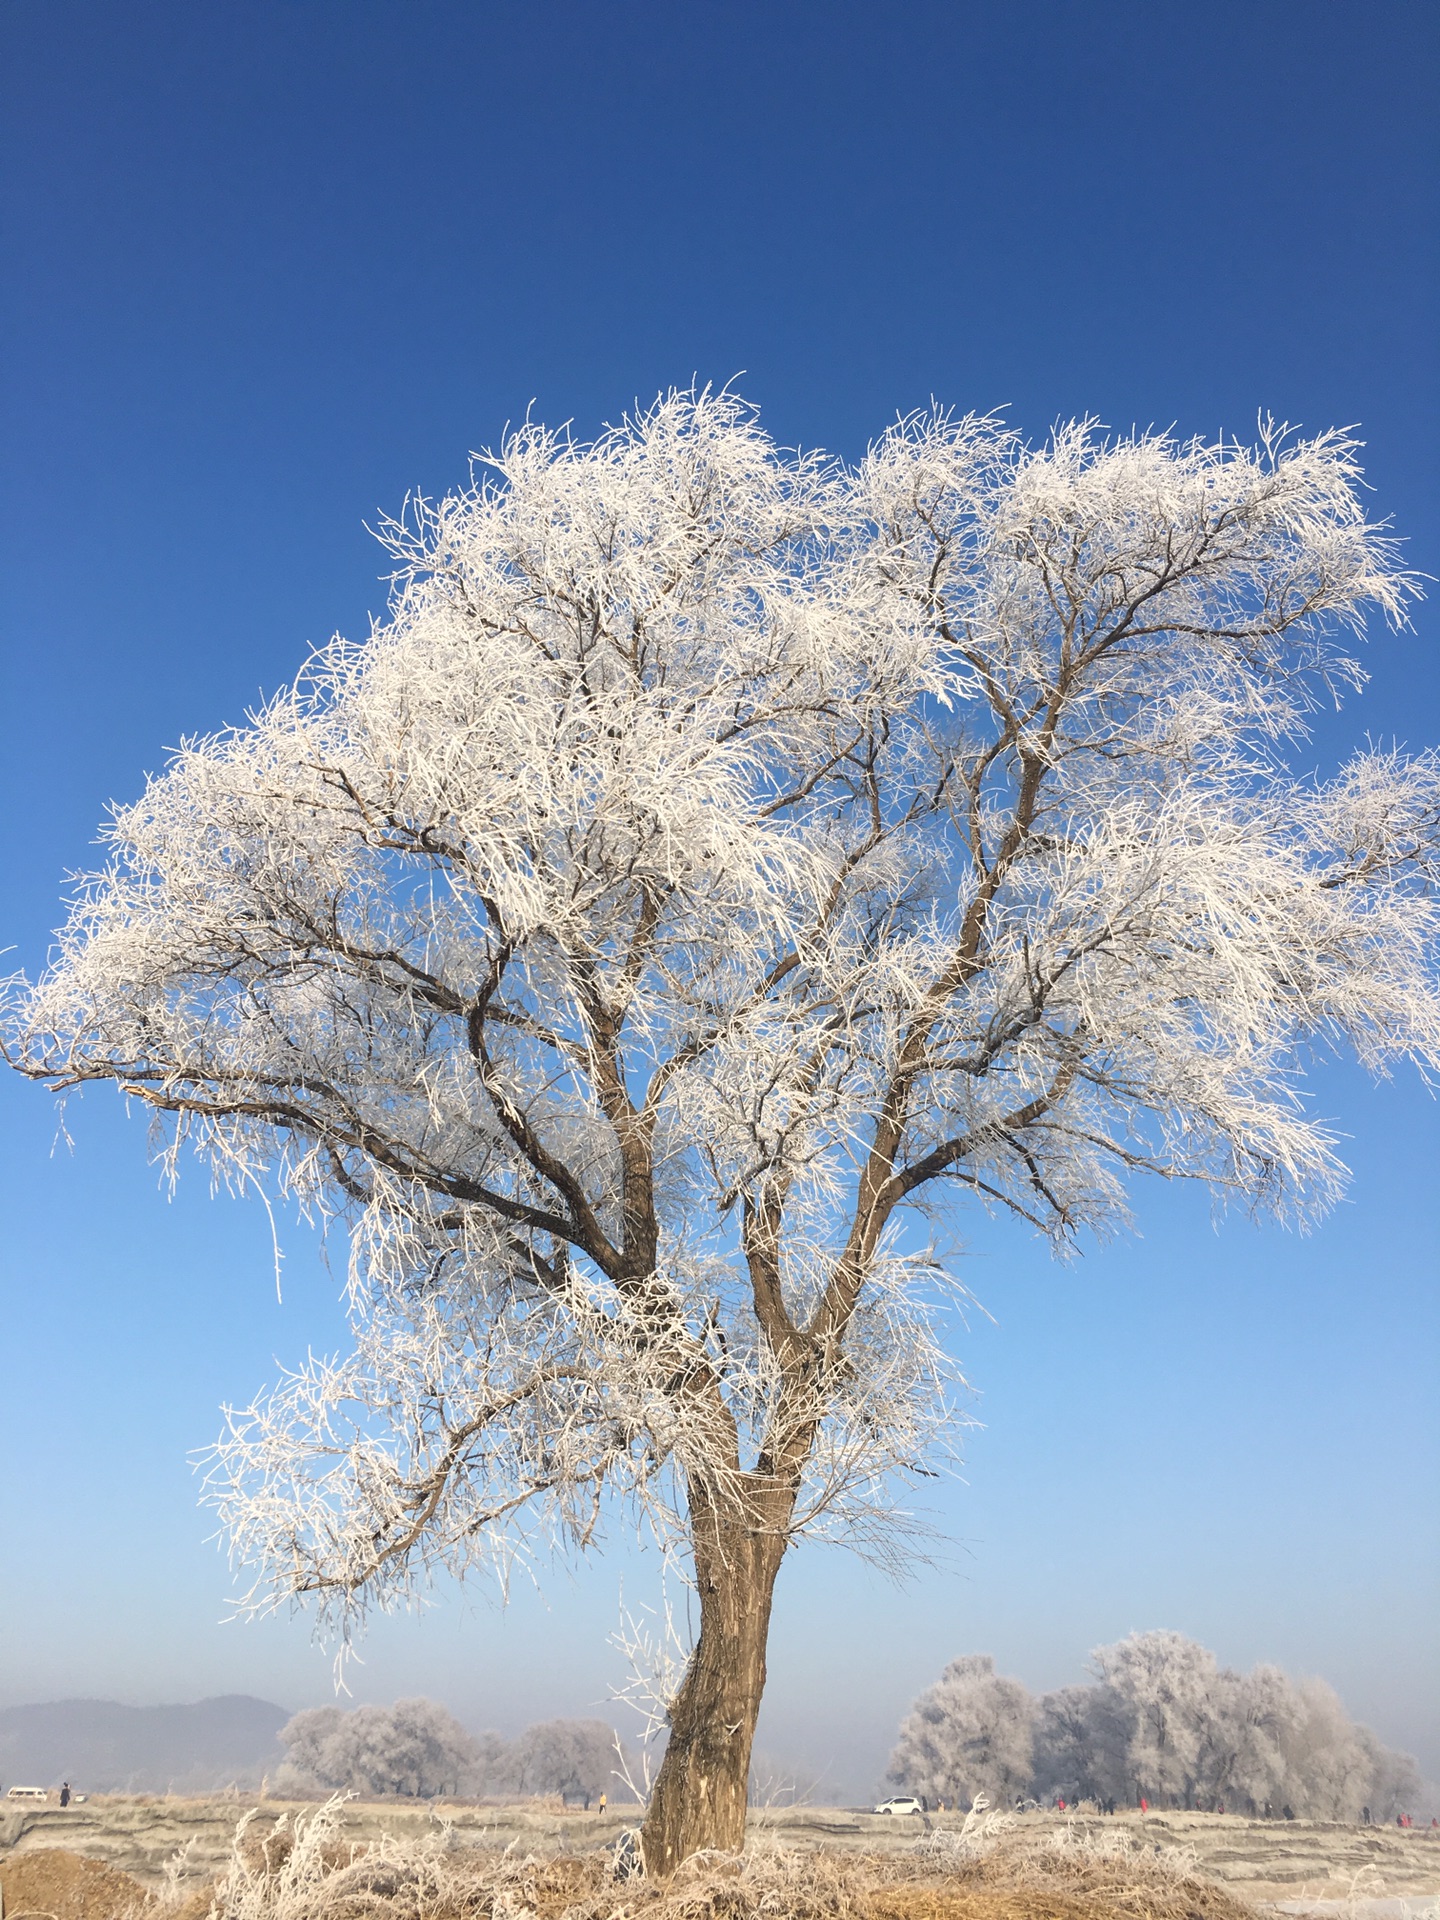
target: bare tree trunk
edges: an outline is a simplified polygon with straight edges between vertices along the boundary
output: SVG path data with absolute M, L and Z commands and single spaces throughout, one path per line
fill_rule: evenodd
M 784 1526 L 794 1498 L 771 1485 L 758 1502 L 760 1511 L 751 1523 L 721 1515 L 707 1499 L 692 1494 L 691 1512 L 701 1627 L 690 1664 L 670 1710 L 670 1737 L 641 1834 L 647 1873 L 667 1876 L 690 1854 L 705 1847 L 736 1851 L 743 1847 L 752 1739 L 766 1677 L 766 1650 L 774 1585 L 787 1542 Z

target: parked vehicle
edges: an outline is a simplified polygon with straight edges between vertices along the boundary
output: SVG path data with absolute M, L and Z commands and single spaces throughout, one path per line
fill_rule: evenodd
M 875 1806 L 873 1810 L 874 1814 L 892 1814 L 919 1815 L 926 1811 L 922 1800 L 913 1796 L 894 1796 Z
M 6 1794 L 6 1799 L 13 1800 L 46 1802 L 49 1798 L 49 1790 L 44 1788 L 16 1785 L 9 1788 Z

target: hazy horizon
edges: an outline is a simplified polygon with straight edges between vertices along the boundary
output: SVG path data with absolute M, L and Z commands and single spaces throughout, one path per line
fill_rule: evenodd
M 853 1729 L 849 1752 L 840 1750 L 828 1760 L 814 1740 L 814 1728 L 785 1724 L 772 1705 L 763 1715 L 756 1751 L 755 1771 L 793 1777 L 799 1789 L 815 1799 L 865 1800 L 883 1788 L 889 1753 L 899 1721 L 874 1749 L 863 1732 Z M 337 1704 L 347 1710 L 364 1705 L 391 1705 L 395 1696 L 384 1696 L 369 1688 L 357 1688 L 345 1696 L 333 1693 L 289 1703 L 247 1692 L 206 1695 L 193 1700 L 117 1699 L 92 1694 L 61 1696 L 46 1700 L 11 1701 L 0 1695 L 0 1723 L 19 1711 L 76 1706 L 120 1707 L 125 1710 L 159 1714 L 234 1704 L 263 1706 L 288 1716 L 310 1707 Z M 544 1704 L 527 1709 L 521 1696 L 512 1694 L 503 1713 L 487 1712 L 478 1698 L 468 1709 L 441 1693 L 425 1694 L 450 1710 L 472 1735 L 494 1730 L 510 1741 L 540 1719 L 596 1717 L 611 1723 L 623 1737 L 632 1738 L 632 1718 L 621 1704 L 608 1696 L 561 1706 L 559 1693 L 542 1696 Z M 1036 1697 L 1051 1686 L 1090 1681 L 1087 1667 L 1041 1686 L 1029 1681 L 1023 1672 L 1006 1669 L 1010 1677 L 1022 1679 Z M 1417 1753 L 1428 1779 L 1434 1784 L 1436 1769 Z M 1364 1719 L 1345 1701 L 1354 1718 Z M 1371 1727 L 1385 1739 L 1384 1728 Z M 878 1721 L 873 1734 L 882 1737 Z

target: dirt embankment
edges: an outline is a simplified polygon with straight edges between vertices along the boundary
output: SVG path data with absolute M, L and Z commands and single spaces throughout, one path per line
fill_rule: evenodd
M 121 1920 L 136 1910 L 144 1896 L 139 1884 L 124 1872 L 93 1859 L 66 1850 L 46 1848 L 0 1860 L 0 1907 L 6 1920 L 97 1920 Z
M 1035 1840 L 1065 1829 L 1078 1839 L 1128 1831 L 1135 1850 L 1163 1859 L 1191 1858 L 1198 1873 L 1253 1901 L 1341 1900 L 1383 1895 L 1433 1898 L 1440 1894 L 1440 1831 L 1255 1821 L 1238 1817 L 1175 1813 L 1070 1821 L 1048 1814 L 1027 1814 L 1016 1824 L 1016 1841 Z M 16 1871 L 29 1855 L 59 1849 L 131 1876 L 143 1887 L 158 1888 L 167 1862 L 184 1852 L 184 1881 L 193 1885 L 211 1882 L 226 1868 L 237 1823 L 254 1799 L 103 1796 L 76 1807 L 0 1807 L 0 1867 Z M 454 1827 L 453 1845 L 489 1852 L 510 1846 L 542 1858 L 588 1854 L 611 1845 L 638 1816 L 635 1808 L 612 1809 L 604 1816 L 534 1803 L 522 1806 L 408 1805 L 350 1802 L 339 1815 L 345 1844 L 360 1848 L 384 1835 L 419 1842 L 443 1820 Z M 756 1813 L 751 1832 L 786 1848 L 885 1854 L 912 1847 L 924 1834 L 958 1831 L 962 1817 L 894 1818 L 847 1810 L 809 1808 Z M 309 1811 L 294 1803 L 264 1801 L 252 1831 L 258 1839 L 279 1817 Z

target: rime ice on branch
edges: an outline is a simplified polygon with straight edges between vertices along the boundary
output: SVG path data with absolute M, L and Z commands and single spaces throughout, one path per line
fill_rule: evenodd
M 791 1540 L 818 1531 L 885 1556 L 911 1478 L 944 1440 L 952 1374 L 937 1332 L 946 1278 L 905 1218 L 964 1199 L 1017 1214 L 1062 1247 L 1123 1220 L 1129 1175 L 1154 1169 L 1293 1216 L 1332 1197 L 1343 1171 L 1297 1090 L 1308 1050 L 1347 1043 L 1367 1065 L 1439 1053 L 1433 879 L 1440 764 L 1369 751 L 1325 785 L 1285 771 L 1311 703 L 1359 680 L 1342 643 L 1370 611 L 1399 622 L 1411 584 L 1360 503 L 1354 443 L 1265 432 L 1258 450 L 1066 429 L 1033 450 L 993 420 L 934 413 L 903 420 L 856 467 L 778 451 L 735 397 L 678 393 L 589 446 L 526 425 L 458 496 L 416 501 L 384 534 L 398 566 L 389 620 L 358 645 L 337 640 L 249 726 L 188 745 L 111 828 L 111 862 L 78 900 L 49 975 L 13 991 L 7 1046 L 14 1065 L 61 1088 L 110 1079 L 228 1178 L 269 1184 L 351 1224 L 354 1351 L 305 1365 L 228 1424 L 209 1486 L 260 1607 L 304 1596 L 342 1633 L 440 1568 L 507 1570 L 539 1545 L 587 1548 L 623 1512 L 689 1559 L 701 1618 L 646 1829 L 651 1866 L 739 1838 L 774 1576 Z

